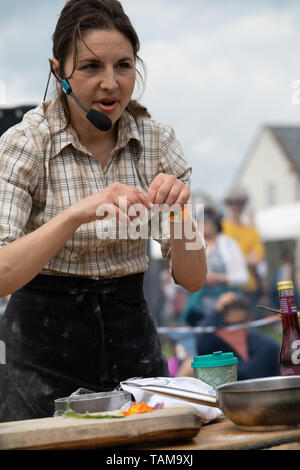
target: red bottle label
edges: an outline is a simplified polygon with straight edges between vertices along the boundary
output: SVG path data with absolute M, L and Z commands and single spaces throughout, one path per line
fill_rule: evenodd
M 280 353 L 280 375 L 300 375 L 300 333 L 297 312 L 297 308 L 294 296 L 292 295 L 280 295 L 280 306 L 282 314 L 283 335 L 281 352 Z
M 286 297 L 281 297 L 280 300 L 280 305 L 281 313 L 285 315 L 288 314 L 296 314 L 297 316 L 297 307 L 295 302 L 295 298 L 292 296 L 288 296 Z

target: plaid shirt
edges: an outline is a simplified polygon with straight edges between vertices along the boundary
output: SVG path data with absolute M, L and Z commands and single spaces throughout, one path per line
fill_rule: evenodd
M 184 158 L 181 146 L 175 136 L 173 129 L 148 118 L 139 118 L 135 120 L 126 110 L 119 121 L 117 143 L 104 169 L 99 162 L 81 143 L 73 127 L 67 124 L 63 108 L 60 101 L 56 99 L 41 104 L 35 109 L 28 112 L 21 123 L 9 129 L 0 139 L 0 247 L 5 245 L 35 230 L 75 202 L 103 189 L 116 181 L 137 187 L 145 193 L 156 175 L 161 172 L 174 175 L 186 184 L 190 183 L 191 169 Z M 96 279 L 107 277 L 117 277 L 147 271 L 147 239 L 108 239 L 104 233 L 103 221 L 96 221 L 88 224 L 82 224 L 64 246 L 48 263 L 40 273 L 44 274 L 80 276 Z M 170 241 L 168 237 L 158 240 L 161 245 L 163 258 L 170 264 Z

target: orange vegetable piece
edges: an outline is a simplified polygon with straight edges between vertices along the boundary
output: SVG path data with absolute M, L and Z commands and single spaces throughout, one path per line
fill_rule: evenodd
M 152 408 L 150 407 L 144 402 L 139 403 L 139 405 L 136 401 L 125 411 L 120 411 L 119 413 L 125 415 L 123 416 L 127 416 L 135 414 L 139 414 L 143 413 L 152 412 Z

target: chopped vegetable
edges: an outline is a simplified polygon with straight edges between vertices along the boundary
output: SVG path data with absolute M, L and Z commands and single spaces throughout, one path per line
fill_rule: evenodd
M 156 409 L 162 408 L 163 406 L 163 404 L 156 405 L 156 406 L 152 408 L 152 407 L 149 406 L 144 402 L 139 403 L 139 404 L 135 401 L 128 410 L 124 411 L 120 411 L 119 413 L 124 415 L 125 416 L 129 416 L 129 415 L 145 413 L 151 412 Z

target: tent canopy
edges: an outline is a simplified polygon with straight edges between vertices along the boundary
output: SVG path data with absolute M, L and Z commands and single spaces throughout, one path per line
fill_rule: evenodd
M 276 241 L 294 239 L 300 238 L 300 201 L 292 204 L 276 206 L 257 212 L 255 219 L 256 227 L 264 241 Z

